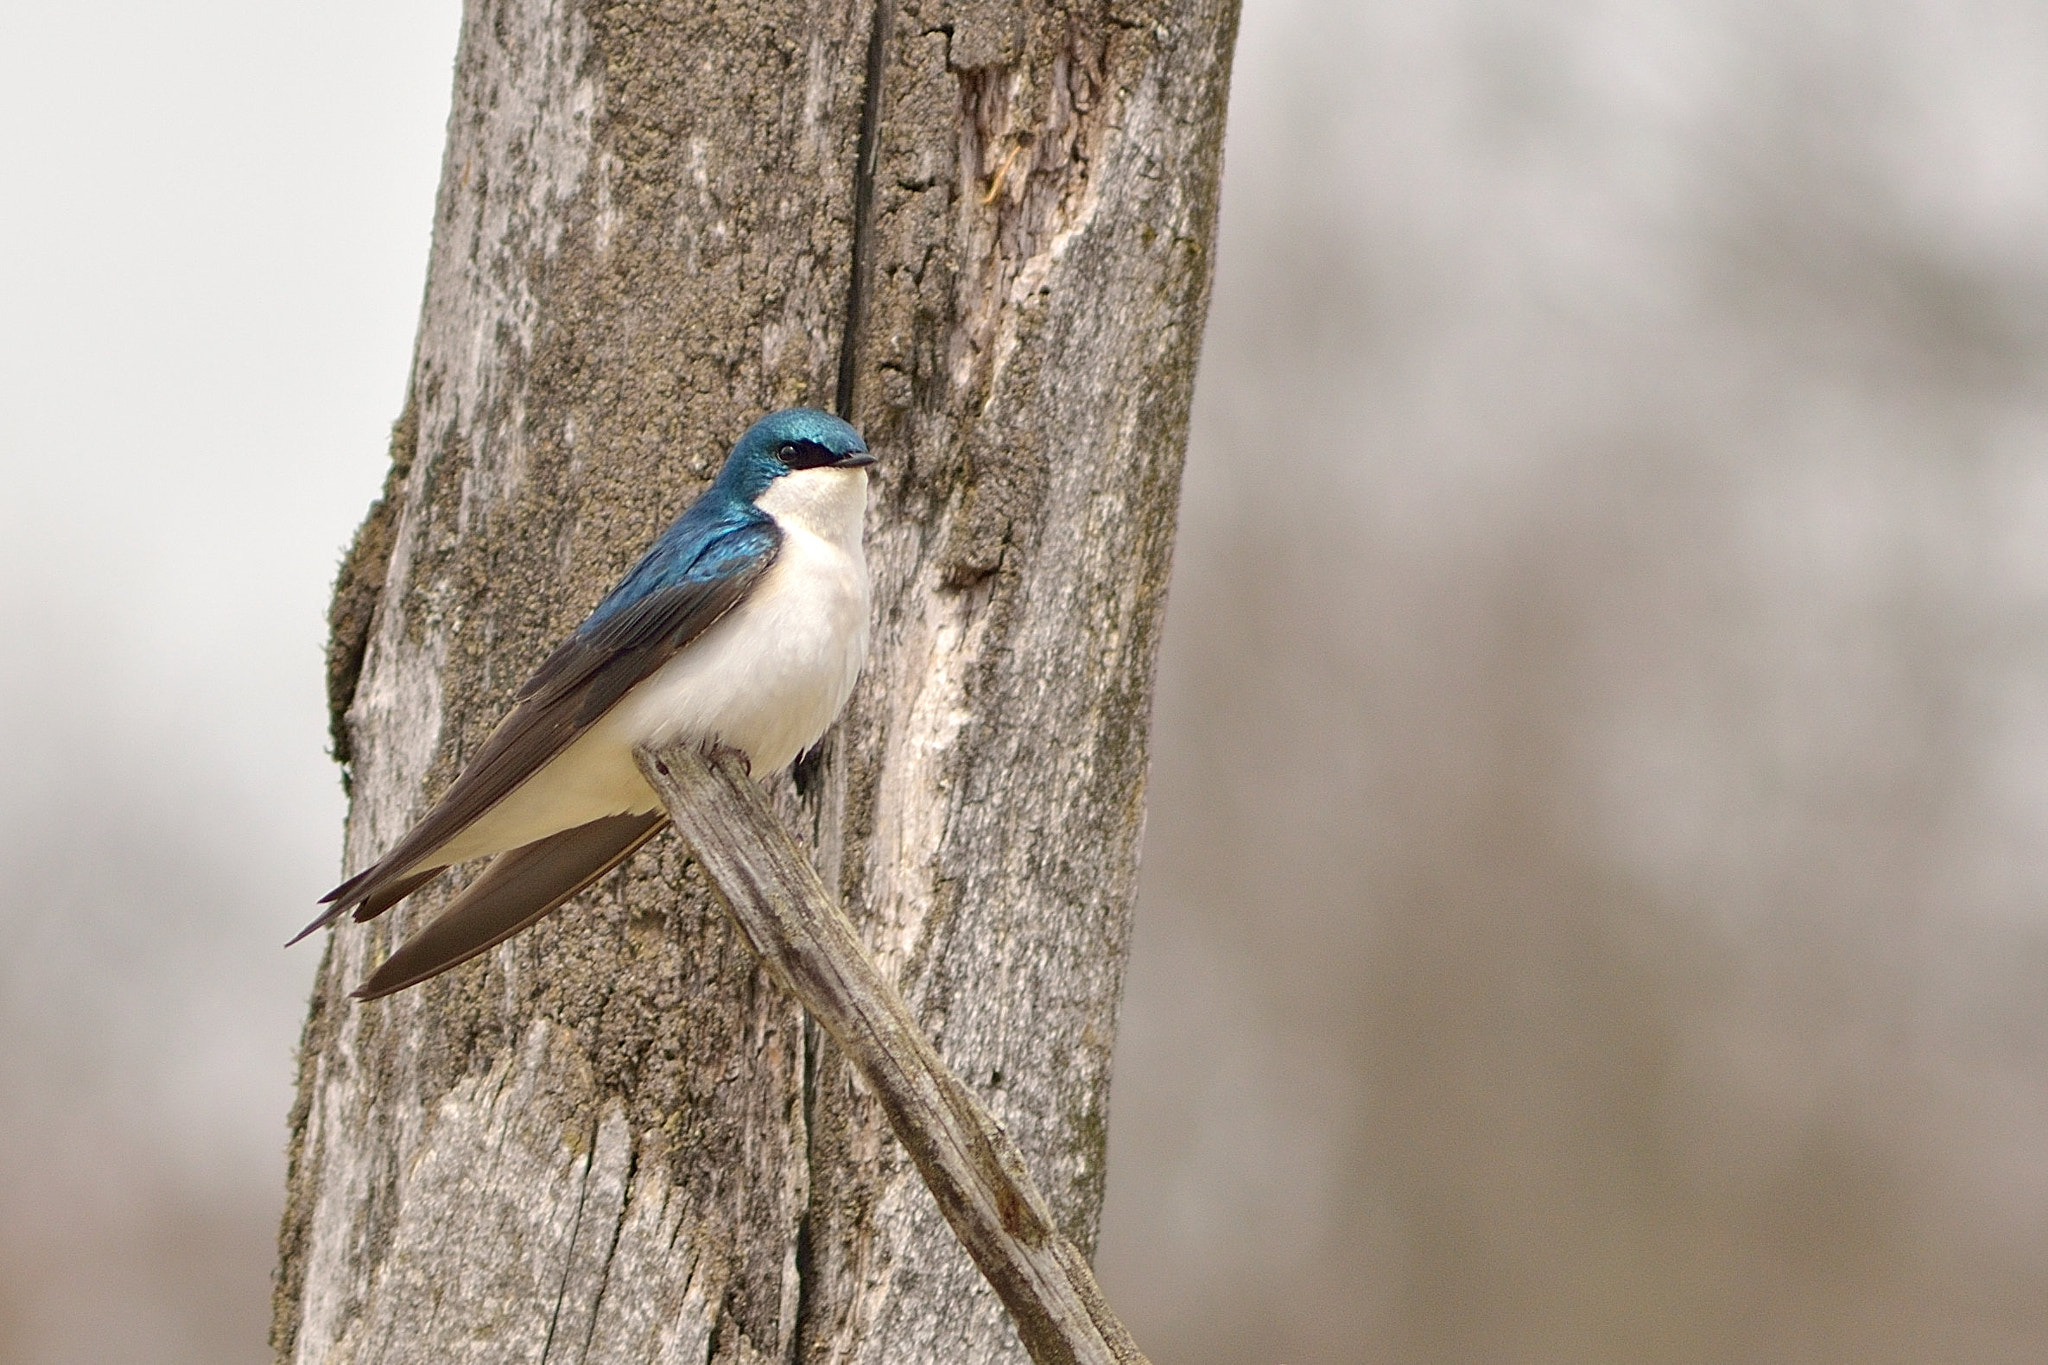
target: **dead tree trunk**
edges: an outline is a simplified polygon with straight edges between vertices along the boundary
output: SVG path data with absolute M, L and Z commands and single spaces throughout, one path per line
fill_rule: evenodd
M 417 359 L 387 488 L 342 572 L 330 666 L 340 752 L 354 779 L 346 861 L 358 868 L 389 844 L 489 730 L 518 682 L 699 486 L 734 435 L 763 409 L 800 402 L 846 411 L 881 456 L 867 539 L 877 605 L 871 664 L 807 797 L 778 782 L 776 800 L 949 1064 L 1007 1126 L 1066 1234 L 1090 1248 L 1102 1189 L 1109 1065 L 1143 804 L 1146 729 L 1192 380 L 1206 298 L 1235 0 L 1135 0 L 1044 11 L 1015 0 L 779 0 L 606 6 L 472 0 L 465 18 Z M 461 970 L 384 1001 L 356 1006 L 344 993 L 440 896 L 332 937 L 304 1036 L 274 1333 L 279 1358 L 297 1361 L 983 1361 L 1020 1358 L 1016 1336 L 835 1049 L 756 965 L 666 835 L 560 913 Z

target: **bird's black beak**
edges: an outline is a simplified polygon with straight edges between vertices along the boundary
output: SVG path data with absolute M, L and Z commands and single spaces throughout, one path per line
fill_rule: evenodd
M 865 450 L 847 452 L 832 463 L 834 468 L 863 468 L 874 465 L 876 461 L 875 457 Z

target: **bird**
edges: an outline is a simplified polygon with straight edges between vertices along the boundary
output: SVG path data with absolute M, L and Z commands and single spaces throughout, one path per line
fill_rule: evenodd
M 635 748 L 686 739 L 737 750 L 758 779 L 775 774 L 819 741 L 844 708 L 866 658 L 870 588 L 861 544 L 872 454 L 854 426 L 826 412 L 792 407 L 763 416 L 740 437 L 717 475 L 514 695 L 512 707 L 438 800 L 383 856 L 321 899 L 326 909 L 290 942 L 296 943 L 351 911 L 358 922 L 380 915 L 450 867 L 492 854 L 496 857 L 435 919 L 400 946 L 352 994 L 363 1001 L 389 995 L 450 969 L 532 925 L 637 850 L 667 823 L 666 811 L 636 765 Z

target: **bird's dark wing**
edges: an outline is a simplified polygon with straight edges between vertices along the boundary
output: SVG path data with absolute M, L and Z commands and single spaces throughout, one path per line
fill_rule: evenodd
M 357 999 L 376 999 L 420 982 L 461 963 L 527 927 L 602 876 L 652 837 L 668 821 L 665 812 L 605 817 L 501 854 L 476 881 L 462 891 L 437 918 L 405 942 L 353 993 Z
M 674 547 L 659 544 L 518 691 L 516 704 L 429 812 L 375 864 L 322 898 L 329 906 L 293 943 L 356 907 L 358 919 L 368 919 L 394 903 L 440 868 L 425 861 L 555 756 L 628 692 L 740 602 L 773 562 L 782 538 L 773 521 L 761 515 L 696 540 L 685 565 L 677 565 Z

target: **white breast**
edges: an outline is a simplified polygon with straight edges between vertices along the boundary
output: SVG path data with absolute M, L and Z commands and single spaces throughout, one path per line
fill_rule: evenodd
M 720 742 L 746 752 L 757 777 L 778 771 L 822 736 L 844 706 L 866 657 L 870 590 L 860 541 L 867 489 L 865 470 L 821 468 L 794 472 L 777 480 L 756 504 L 775 518 L 784 536 L 776 559 L 745 601 L 621 701 L 598 728 L 613 724 L 633 743 L 661 742 L 679 736 Z
M 868 481 L 864 470 L 819 468 L 783 475 L 756 503 L 777 520 L 783 536 L 777 557 L 744 601 L 628 694 L 563 752 L 435 854 L 434 861 L 455 862 L 511 848 L 605 815 L 653 810 L 659 802 L 631 756 L 636 746 L 681 737 L 721 743 L 744 751 L 757 778 L 783 769 L 824 734 L 846 703 L 866 657 L 869 622 L 869 587 L 861 542 Z

